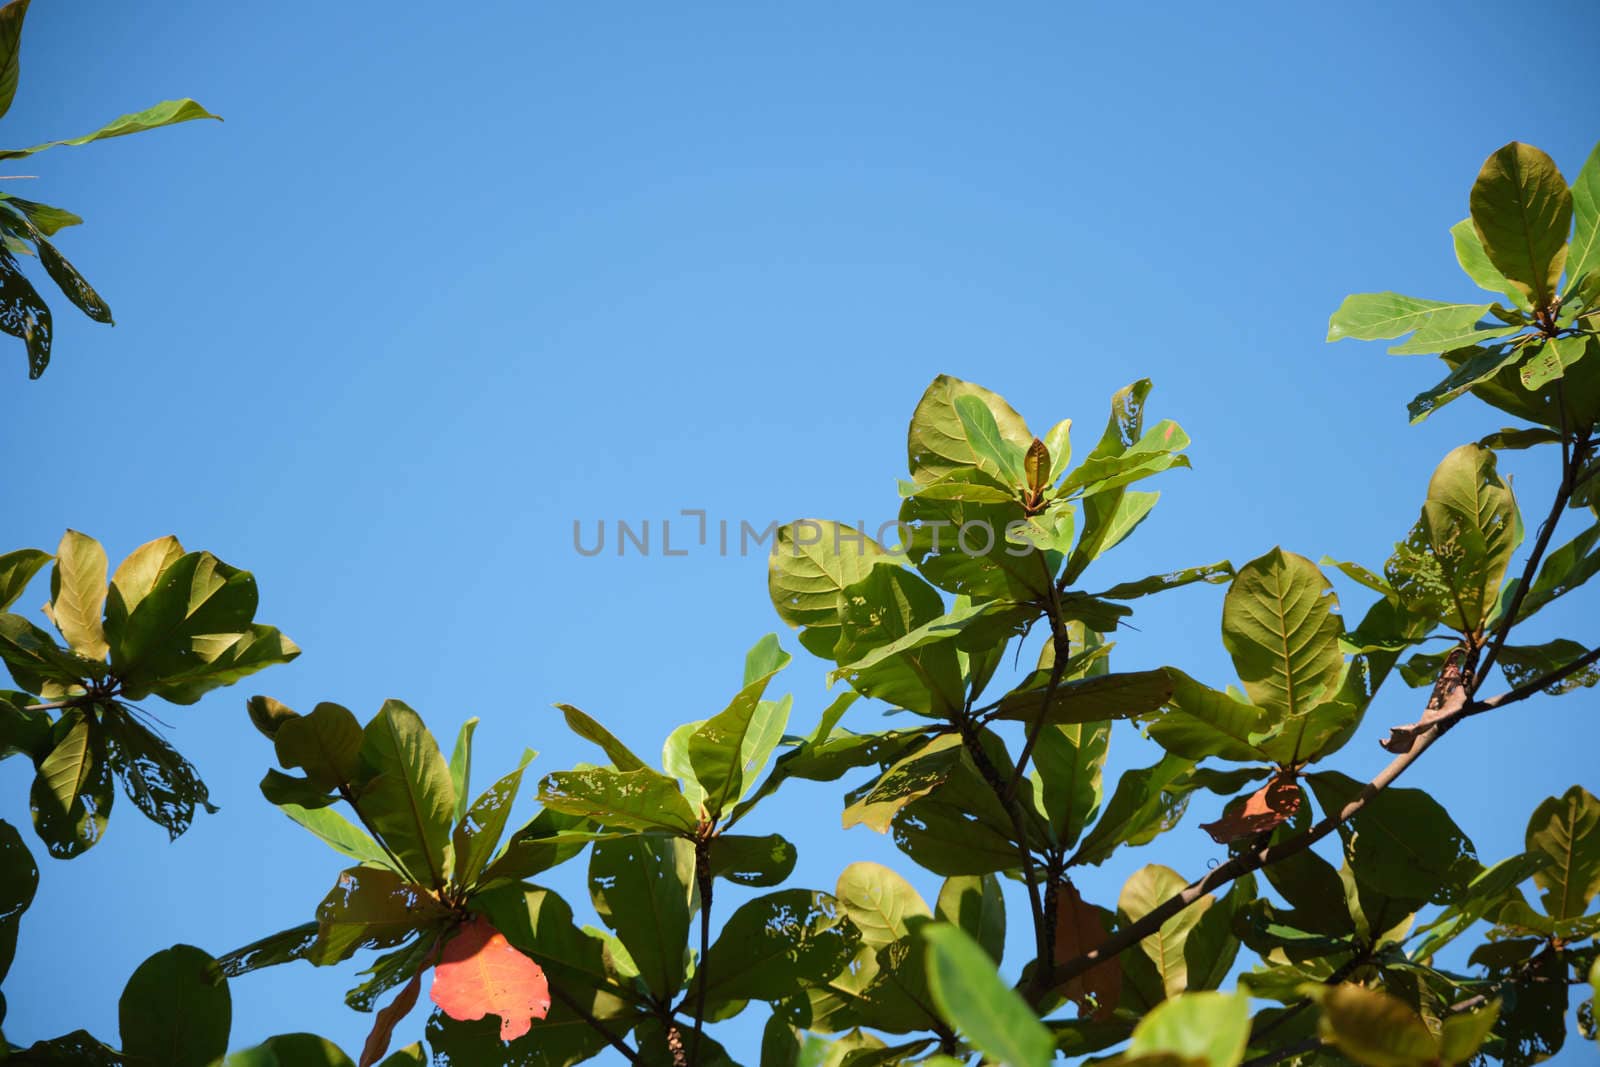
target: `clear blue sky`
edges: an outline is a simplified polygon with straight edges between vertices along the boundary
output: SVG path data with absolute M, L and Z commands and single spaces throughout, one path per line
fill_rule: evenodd
M 1468 402 L 1409 428 L 1404 401 L 1439 376 L 1436 361 L 1323 341 L 1327 316 L 1347 291 L 1389 289 L 1442 298 L 1474 291 L 1454 266 L 1448 235 L 1483 156 L 1512 138 L 1541 145 L 1572 175 L 1600 132 L 1584 119 L 1594 71 L 1570 45 L 1587 5 L 1542 3 L 1517 14 L 1541 33 L 1513 37 L 1504 4 L 1163 6 L 1021 3 L 316 5 L 39 3 L 29 17 L 19 98 L 0 128 L 8 146 L 73 135 L 155 100 L 191 95 L 227 119 L 36 157 L 24 192 L 86 217 L 59 242 L 117 312 L 115 330 L 87 323 L 58 300 L 55 364 L 30 384 L 19 344 L 6 344 L 8 491 L 0 547 L 53 547 L 67 525 L 92 533 L 120 555 L 166 532 L 256 572 L 262 611 L 306 649 L 301 659 L 184 709 L 156 707 L 223 807 L 174 845 L 121 800 L 105 842 L 70 864 L 47 859 L 7 988 L 7 1036 L 21 1042 L 83 1026 L 114 1040 L 121 983 L 147 954 L 181 940 L 218 953 L 311 916 L 342 860 L 267 805 L 255 787 L 273 754 L 244 718 L 243 697 L 265 691 L 301 708 L 332 698 L 369 717 L 391 695 L 421 710 L 447 747 L 461 719 L 478 714 L 480 780 L 534 746 L 544 772 L 593 755 L 563 729 L 550 701 L 577 703 L 645 752 L 679 722 L 719 710 L 737 684 L 743 650 L 776 622 L 759 557 L 581 558 L 571 549 L 573 519 L 656 519 L 703 507 L 716 519 L 892 518 L 909 411 L 935 373 L 977 379 L 1009 397 L 1038 431 L 1069 415 L 1087 449 L 1113 390 L 1142 375 L 1155 379 L 1152 414 L 1179 419 L 1193 436 L 1194 471 L 1165 476 L 1157 515 L 1099 573 L 1108 581 L 1284 547 L 1379 565 L 1414 519 L 1429 472 L 1444 451 L 1502 423 Z M 1473 720 L 1407 775 L 1446 804 L 1489 861 L 1520 849 L 1525 818 L 1541 797 L 1594 778 L 1598 701 L 1583 693 Z M 318 1030 L 356 1051 L 370 1021 L 341 1004 L 358 968 L 294 964 L 234 982 L 236 1047 L 288 1030 Z M 874 858 L 938 889 L 870 830 L 838 831 L 839 786 L 787 789 L 755 826 L 792 831 L 802 856 L 793 884 L 829 888 L 847 861 Z M 1144 606 L 1118 650 L 1124 668 L 1171 662 L 1218 684 L 1233 678 L 1218 639 L 1221 590 L 1202 586 Z M 1084 895 L 1108 905 L 1131 870 L 1158 859 L 1194 876 L 1222 854 L 1196 826 L 1221 806 L 1206 796 L 1178 831 L 1084 874 Z M 1396 688 L 1335 765 L 1364 778 L 1383 762 L 1375 739 L 1417 712 L 1413 693 Z M 802 655 L 784 677 L 807 730 L 826 700 L 821 664 Z M 0 764 L 0 817 L 26 826 L 29 767 Z M 1111 770 L 1149 762 L 1154 748 L 1119 724 Z M 1509 464 L 1526 503 L 1550 484 L 1537 456 Z M 754 1007 L 723 1034 L 746 1050 L 766 1013 Z M 580 861 L 552 879 L 587 916 Z M 1025 956 L 1026 908 L 1014 894 L 1011 967 Z M 396 1038 L 421 1036 L 421 1009 Z

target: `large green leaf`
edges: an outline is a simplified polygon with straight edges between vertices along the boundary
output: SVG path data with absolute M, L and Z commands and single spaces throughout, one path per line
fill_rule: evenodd
M 307 715 L 284 718 L 274 734 L 274 746 L 279 763 L 286 769 L 302 768 L 310 780 L 325 791 L 350 788 L 361 776 L 360 754 L 364 737 L 359 722 L 347 708 L 330 702 L 322 702 Z
M 52 317 L 49 308 L 23 273 L 9 249 L 0 248 L 0 330 L 24 341 L 28 360 L 30 379 L 38 379 L 49 365 L 53 332 Z
M 1546 914 L 1555 919 L 1564 919 L 1584 915 L 1593 896 L 1600 892 L 1600 801 L 1580 785 L 1574 785 L 1560 798 L 1550 797 L 1541 802 L 1530 818 L 1526 834 L 1526 848 L 1549 857 L 1551 862 L 1533 875 L 1535 883 L 1543 892 L 1542 901 Z
M 747 887 L 770 887 L 782 883 L 794 869 L 798 854 L 793 844 L 780 835 L 754 836 L 722 833 L 712 839 L 710 851 L 710 868 L 713 875 Z
M 647 768 L 623 773 L 603 767 L 554 773 L 546 776 L 540 783 L 540 801 L 548 808 L 593 819 L 609 826 L 646 830 L 663 830 L 691 835 L 696 831 L 700 818 L 684 798 L 676 781 Z
M 36 693 L 51 683 L 57 683 L 57 688 L 77 686 L 82 680 L 103 678 L 106 674 L 105 664 L 59 647 L 50 636 L 20 615 L 0 613 L 0 657 L 7 665 L 16 684 Z
M 16 93 L 19 79 L 21 38 L 25 16 L 31 0 L 12 0 L 0 8 L 0 117 L 8 112 Z
M 1198 1063 L 1208 1067 L 1236 1067 L 1242 1061 L 1249 1042 L 1251 1027 L 1249 996 L 1237 993 L 1197 992 L 1174 997 L 1153 1008 L 1135 1027 L 1126 1055 L 1136 1063 L 1138 1057 L 1167 1055 L 1178 1057 L 1178 1062 Z
M 1405 296 L 1392 292 L 1354 294 L 1348 296 L 1330 318 L 1327 341 L 1331 342 L 1347 338 L 1366 341 L 1397 338 L 1422 328 L 1436 315 L 1461 315 L 1471 313 L 1474 321 L 1481 316 L 1482 305 L 1441 302 Z
M 224 1067 L 355 1067 L 353 1061 L 336 1045 L 325 1038 L 309 1033 L 298 1032 L 273 1036 L 260 1044 L 234 1053 L 227 1058 Z
M 953 406 L 964 430 L 964 439 L 975 455 L 975 465 L 1013 485 L 1023 485 L 1026 481 L 1023 470 L 1024 454 L 1028 446 L 1020 447 L 1004 438 L 994 413 L 986 399 L 970 394 L 956 396 Z
M 695 854 L 692 842 L 667 834 L 640 834 L 595 843 L 591 851 L 588 876 L 590 892 L 598 915 L 616 932 L 638 968 L 641 977 L 654 996 L 668 1001 L 682 988 L 685 971 L 685 952 L 695 897 Z
M 120 563 L 111 577 L 105 608 L 105 631 L 110 645 L 120 646 L 124 643 L 126 626 L 131 613 L 154 589 L 162 573 L 185 556 L 184 550 L 176 538 L 169 535 L 140 545 Z
M 213 1067 L 225 1056 L 231 1024 L 231 999 L 226 982 L 216 976 L 216 962 L 204 952 L 189 945 L 175 945 L 148 958 L 138 967 L 128 981 L 118 1004 L 122 1052 L 135 1064 L 159 1064 L 165 1067 Z
M 1469 883 L 1480 868 L 1471 842 L 1440 805 L 1422 790 L 1389 787 L 1373 795 L 1351 820 L 1339 827 L 1348 861 L 1357 881 L 1389 897 L 1445 903 Z M 1333 770 L 1306 775 L 1324 813 L 1337 813 L 1366 791 L 1367 786 Z
M 1020 502 L 996 502 L 940 496 L 936 497 L 919 494 L 904 499 L 899 515 L 907 556 L 926 579 L 945 591 L 979 600 L 1029 601 L 1044 595 L 1053 578 L 1053 553 L 1047 555 L 1028 544 L 1010 540 L 1012 534 L 1026 525 L 1028 518 Z
M 471 797 L 472 738 L 479 721 L 477 716 L 467 718 L 458 730 L 457 738 L 449 758 L 449 766 L 455 803 L 452 820 L 458 825 L 466 813 Z
M 1195 761 L 1214 755 L 1226 760 L 1248 762 L 1262 761 L 1266 758 L 1257 745 L 1268 723 L 1263 709 L 1201 684 L 1180 671 L 1169 667 L 1168 674 L 1174 687 L 1170 701 L 1148 724 L 1149 735 L 1170 752 Z
M 144 110 L 124 115 L 96 131 L 73 139 L 48 142 L 23 149 L 0 150 L 0 160 L 22 158 L 49 148 L 59 146 L 76 146 L 100 140 L 137 133 L 195 119 L 220 119 L 189 98 L 162 102 Z
M 1407 409 L 1413 423 L 1422 421 L 1435 411 L 1470 391 L 1496 406 L 1504 406 L 1486 395 L 1485 390 L 1494 389 L 1496 381 L 1515 366 L 1525 351 L 1514 344 L 1492 344 L 1487 346 L 1468 346 L 1442 353 L 1441 357 L 1451 369 L 1446 377 L 1408 402 Z M 1514 414 L 1533 417 L 1522 410 L 1524 390 L 1519 387 L 1517 393 L 1512 395 Z
M 894 562 L 877 542 L 851 527 L 818 520 L 803 520 L 778 529 L 768 561 L 768 589 L 773 606 L 786 624 L 801 629 L 801 645 L 819 657 L 830 658 L 840 635 L 839 620 L 840 594 L 878 564 Z
M 1080 844 L 1073 858 L 1074 862 L 1100 864 L 1121 844 L 1143 844 L 1176 825 L 1187 806 L 1189 793 L 1197 784 L 1190 781 L 1194 761 L 1168 753 L 1152 767 L 1131 770 L 1124 773 L 1099 819 Z
M 784 653 L 763 661 L 764 672 L 749 680 L 723 711 L 706 721 L 687 739 L 687 753 L 696 780 L 704 791 L 704 803 L 713 819 L 731 809 L 747 790 L 761 768 L 756 762 L 758 754 L 763 765 L 777 739 L 782 734 L 782 720 L 772 729 L 773 719 L 787 720 L 789 703 L 764 703 L 761 699 L 771 678 L 790 662 L 790 657 Z
M 1124 450 L 1114 455 L 1091 455 L 1079 466 L 1069 473 L 1060 486 L 1060 494 L 1088 496 L 1113 491 L 1175 467 L 1188 468 L 1190 460 L 1180 453 L 1191 443 L 1189 437 L 1178 424 L 1170 420 L 1161 420 L 1144 433 Z
M 8 610 L 25 590 L 28 584 L 42 567 L 52 559 L 49 554 L 37 549 L 20 549 L 0 555 L 0 611 Z
M 272 934 L 226 954 L 217 960 L 218 973 L 230 979 L 260 969 L 305 958 L 317 941 L 318 923 L 310 922 Z
M 1042 805 L 1059 846 L 1070 849 L 1097 814 L 1102 798 L 1102 779 L 1111 729 L 1109 722 L 1085 722 L 1044 727 L 1039 733 L 1033 756 Z
M 1390 995 L 1349 983 L 1331 986 L 1308 986 L 1305 990 L 1321 1007 L 1320 1036 L 1359 1063 L 1377 1067 L 1427 1067 L 1438 1062 L 1439 1040 L 1404 1002 Z
M 205 551 L 185 554 L 162 570 L 154 586 L 129 613 L 118 639 L 111 644 L 111 662 L 124 681 L 124 690 L 131 699 L 138 699 L 167 674 L 180 674 L 193 669 L 196 659 L 207 663 L 221 654 L 249 627 L 259 601 L 255 580 L 249 573 L 227 565 Z
M 1512 491 L 1497 473 L 1495 452 L 1471 443 L 1452 450 L 1433 472 L 1419 523 L 1405 543 L 1398 546 L 1386 570 L 1402 601 L 1415 615 L 1439 618 L 1450 628 L 1463 633 L 1480 633 L 1499 598 L 1501 584 L 1524 531 Z
M 1509 325 L 1495 321 L 1479 322 L 1477 318 L 1467 319 L 1465 313 L 1460 318 L 1437 316 L 1408 340 L 1390 347 L 1389 352 L 1396 355 L 1434 354 L 1494 343 L 1519 333 L 1524 327 L 1515 324 Z M 1490 307 L 1486 304 L 1480 311 L 1486 314 Z
M 862 796 L 846 807 L 843 817 L 844 829 L 863 823 L 880 833 L 886 832 L 893 817 L 908 804 L 938 788 L 949 776 L 962 754 L 962 740 L 952 733 L 934 737 L 921 747 L 890 766 Z
M 358 949 L 392 947 L 408 939 L 414 932 L 438 925 L 448 919 L 448 913 L 435 897 L 391 870 L 361 866 L 342 871 L 337 883 L 317 908 L 317 938 L 306 955 L 318 967 L 349 958 Z
M 1023 999 L 1002 981 L 985 951 L 960 928 L 946 923 L 926 924 L 921 933 L 928 946 L 929 985 L 939 1012 L 963 1037 L 987 1058 L 1012 1067 L 1046 1067 L 1054 1058 L 1055 1040 Z
M 1165 921 L 1157 931 L 1141 940 L 1139 947 L 1155 966 L 1166 996 L 1174 997 L 1189 987 L 1185 945 L 1196 925 L 1215 902 L 1215 897 L 1208 895 Z M 1187 879 L 1169 867 L 1152 864 L 1139 869 L 1124 883 L 1118 902 L 1118 910 L 1125 924 L 1135 922 L 1187 887 Z
M 1338 639 L 1343 630 L 1337 599 L 1328 580 L 1310 559 L 1276 548 L 1242 567 L 1224 598 L 1222 638 L 1248 695 L 1269 721 L 1304 714 L 1333 695 L 1345 666 Z
M 920 866 L 943 877 L 975 875 L 1014 870 L 1020 866 L 1012 818 L 968 753 L 963 750 L 945 782 L 930 794 L 913 801 L 896 814 L 892 826 L 896 846 Z M 1018 800 L 1028 820 L 1025 825 L 1035 843 L 1047 840 L 1047 832 L 1036 812 L 1031 778 L 1019 781 Z M 989 733 L 984 747 L 998 776 L 1005 781 L 1012 771 L 999 739 Z
M 280 810 L 292 820 L 308 830 L 336 850 L 366 864 L 392 868 L 392 863 L 379 844 L 364 830 L 354 825 L 332 807 L 307 807 L 293 803 L 277 803 Z
M 835 895 L 861 936 L 861 946 L 872 951 L 873 974 L 859 991 L 864 1021 L 910 1022 L 913 1028 L 925 1028 L 939 1019 L 930 1010 L 931 998 L 927 986 L 925 948 L 913 935 L 920 925 L 932 919 L 932 911 L 909 883 L 889 868 L 871 862 L 858 862 L 846 867 L 839 877 Z M 897 1031 L 910 1028 L 892 1024 L 885 1028 Z
M 573 732 L 601 748 L 619 771 L 632 771 L 647 767 L 646 763 L 630 751 L 627 747 L 596 720 L 570 704 L 558 703 L 553 706 L 561 710 L 568 726 Z
M 1524 310 L 1529 310 L 1529 305 L 1526 296 L 1518 289 L 1490 261 L 1470 217 L 1459 221 L 1450 231 L 1459 265 L 1478 286 L 1488 291 L 1505 294 L 1516 302 Z
M 1536 307 L 1546 307 L 1555 296 L 1567 255 L 1567 241 L 1573 213 L 1573 197 L 1551 157 L 1535 147 L 1512 141 L 1488 157 L 1470 193 L 1472 221 L 1490 261 Z
M 855 953 L 861 937 L 836 900 L 827 894 L 793 888 L 758 897 L 740 906 L 727 920 L 701 967 L 706 977 L 706 1001 L 709 1012 L 741 999 L 784 1000 L 800 992 L 803 984 L 819 982 L 839 972 Z
M 841 667 L 833 676 L 846 678 L 857 692 L 918 713 L 944 718 L 962 707 L 965 693 L 955 640 L 961 634 L 958 628 L 947 641 L 929 640 L 929 627 L 946 618 L 941 595 L 911 569 L 878 566 L 842 592 L 839 616 L 842 631 L 834 653 Z
M 1048 724 L 1086 723 L 1143 716 L 1157 710 L 1172 697 L 1173 683 L 1165 669 L 1108 674 L 1059 682 L 1052 693 L 1047 686 L 1039 686 L 1037 677 L 1003 698 L 996 713 L 998 719 L 1033 722 L 1041 718 Z
M 94 539 L 69 528 L 60 542 L 52 575 L 51 619 L 74 650 L 90 659 L 103 659 L 110 651 L 101 625 L 107 592 L 108 561 L 103 547 Z
M 1019 460 L 1034 438 L 1021 417 L 1002 398 L 980 386 L 946 375 L 939 375 L 927 388 L 913 413 L 908 432 L 909 472 L 918 483 L 931 482 L 954 470 L 988 465 L 997 474 L 995 459 L 986 457 L 980 448 L 1002 453 L 1009 445 Z M 964 397 L 979 402 L 989 415 L 987 420 L 975 419 L 969 402 L 967 418 L 963 419 L 960 402 Z
M 238 635 L 219 635 L 202 660 L 185 669 L 168 671 L 150 685 L 150 692 L 176 704 L 193 704 L 210 691 L 228 685 L 270 666 L 286 663 L 298 657 L 301 651 L 295 643 L 273 627 L 261 624 L 252 624 Z
M 108 821 L 113 799 L 111 767 L 106 757 L 104 736 L 81 710 L 71 709 L 58 720 L 53 729 L 54 746 L 37 769 L 29 797 L 35 828 L 53 858 L 72 858 L 99 842 Z
M 12 962 L 21 916 L 33 900 L 37 888 L 39 872 L 31 854 L 18 831 L 4 820 L 0 820 L 0 980 L 3 980 Z
M 502 777 L 476 800 L 457 822 L 452 838 L 455 865 L 454 880 L 459 885 L 472 886 L 482 873 L 496 849 L 518 792 L 525 769 L 535 754 L 528 749 L 515 770 Z
M 1600 144 L 1596 144 L 1572 184 L 1571 191 L 1575 224 L 1566 265 L 1568 279 L 1574 282 L 1586 275 L 1600 271 Z
M 443 886 L 451 868 L 451 820 L 455 800 L 448 766 L 432 735 L 416 712 L 399 701 L 389 700 L 363 731 L 360 758 L 372 776 L 362 787 L 356 803 L 366 820 L 414 876 L 436 889 Z
M 937 919 L 958 925 L 983 948 L 997 967 L 1003 959 L 1006 925 L 1004 897 L 999 880 L 993 875 L 951 877 L 942 884 L 935 908 Z
M 504 881 L 516 881 L 529 878 L 573 858 L 595 840 L 615 835 L 592 830 L 590 821 L 584 817 L 546 808 L 514 834 L 503 851 L 485 870 L 479 879 L 479 889 Z
M 130 799 L 147 817 L 168 831 L 170 840 L 175 840 L 189 828 L 197 804 L 214 814 L 217 809 L 210 803 L 209 793 L 194 767 L 166 741 L 139 722 L 122 705 L 113 705 L 102 711 L 102 721 L 113 767 Z

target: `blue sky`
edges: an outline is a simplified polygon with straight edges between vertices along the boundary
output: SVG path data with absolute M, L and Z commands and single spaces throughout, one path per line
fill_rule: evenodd
M 1581 118 L 1593 71 L 1562 46 L 1584 5 L 1537 4 L 1543 47 L 1512 41 L 1503 4 L 1171 6 L 1062 4 L 686 5 L 264 5 L 38 3 L 29 16 L 19 98 L 0 128 L 7 145 L 73 135 L 160 99 L 191 95 L 225 118 L 7 165 L 41 177 L 20 191 L 85 216 L 59 243 L 117 312 L 114 330 L 87 323 L 58 300 L 55 363 L 30 384 L 20 345 L 8 345 L 10 495 L 0 545 L 52 548 L 67 525 L 101 538 L 114 557 L 166 532 L 257 574 L 262 611 L 306 649 L 302 658 L 188 708 L 158 710 L 223 807 L 175 844 L 121 802 L 105 842 L 71 864 L 47 860 L 8 986 L 7 1036 L 25 1041 L 82 1026 L 114 1039 L 117 993 L 140 959 L 179 940 L 218 953 L 309 917 L 342 863 L 263 801 L 255 786 L 273 754 L 244 718 L 243 697 L 263 691 L 301 708 L 331 698 L 369 717 L 391 695 L 419 708 L 447 746 L 462 718 L 479 714 L 480 783 L 532 746 L 546 772 L 592 756 L 548 704 L 574 702 L 650 753 L 676 723 L 718 711 L 736 687 L 744 649 L 773 628 L 761 556 L 578 557 L 572 520 L 656 520 L 701 507 L 714 519 L 891 519 L 911 407 L 938 372 L 980 381 L 1008 397 L 1038 432 L 1069 415 L 1089 448 L 1116 387 L 1153 377 L 1152 415 L 1177 418 L 1193 436 L 1194 470 L 1164 476 L 1157 514 L 1098 571 L 1109 582 L 1283 546 L 1379 566 L 1414 519 L 1430 470 L 1447 449 L 1503 424 L 1469 402 L 1408 427 L 1404 401 L 1438 377 L 1436 361 L 1323 341 L 1327 316 L 1346 292 L 1385 289 L 1445 298 L 1474 291 L 1454 265 L 1448 235 L 1483 157 L 1509 139 L 1541 145 L 1572 175 L 1600 132 Z M 1489 861 L 1520 849 L 1526 816 L 1541 797 L 1593 779 L 1596 698 L 1586 692 L 1483 717 L 1456 731 L 1404 780 L 1443 801 Z M 342 1006 L 356 969 L 289 965 L 234 983 L 236 1046 L 285 1030 L 315 1030 L 356 1051 L 370 1020 Z M 1123 668 L 1170 662 L 1217 684 L 1233 679 L 1217 635 L 1222 590 L 1202 586 L 1143 606 L 1118 648 Z M 787 789 L 755 824 L 792 833 L 802 857 L 792 884 L 828 888 L 851 859 L 878 859 L 938 890 L 870 830 L 838 831 L 838 786 Z M 1221 854 L 1195 826 L 1221 805 L 1211 797 L 1156 847 L 1122 853 L 1080 881 L 1086 898 L 1108 904 L 1135 867 L 1160 860 L 1192 876 Z M 1416 714 L 1414 694 L 1397 687 L 1334 765 L 1366 778 L 1385 761 L 1375 739 Z M 784 677 L 807 730 L 826 701 L 821 664 L 802 655 Z M 29 767 L 0 764 L 0 817 L 25 826 Z M 1549 489 L 1548 455 L 1508 463 L 1529 512 Z M 1153 748 L 1119 725 L 1110 770 L 1150 762 Z M 1026 906 L 1013 893 L 1012 968 L 1026 952 Z M 578 862 L 551 879 L 587 914 Z M 765 1014 L 752 1008 L 725 1036 L 746 1049 Z M 397 1037 L 421 1036 L 420 1009 Z

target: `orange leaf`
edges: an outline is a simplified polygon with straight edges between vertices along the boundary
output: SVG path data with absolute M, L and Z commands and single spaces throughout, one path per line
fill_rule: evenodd
M 1260 789 L 1245 799 L 1242 806 L 1233 801 L 1225 808 L 1222 817 L 1215 822 L 1200 824 L 1218 843 L 1226 844 L 1239 838 L 1271 830 L 1290 819 L 1298 810 L 1302 801 L 1302 791 L 1291 775 L 1273 777 Z
M 544 1019 L 551 1004 L 548 982 L 540 966 L 513 946 L 481 915 L 469 922 L 446 945 L 436 969 L 430 997 L 447 1015 L 459 1021 L 477 1020 L 492 1012 L 501 1018 L 500 1038 L 507 1042 L 528 1033 L 533 1018 Z
M 1057 917 L 1054 955 L 1058 963 L 1069 961 L 1097 948 L 1106 940 L 1107 933 L 1095 909 L 1083 901 L 1071 880 L 1063 880 L 1057 888 Z M 1081 1015 L 1092 1010 L 1095 1020 L 1109 1019 L 1120 998 L 1122 983 L 1121 963 L 1114 957 L 1092 967 L 1083 974 L 1070 980 L 1061 989 L 1062 994 L 1079 1006 Z
M 377 1013 L 373 1028 L 366 1041 L 358 1067 L 370 1067 L 378 1062 L 388 1050 L 395 1027 L 415 1006 L 420 990 L 422 973 L 426 966 L 425 962 L 392 1002 Z

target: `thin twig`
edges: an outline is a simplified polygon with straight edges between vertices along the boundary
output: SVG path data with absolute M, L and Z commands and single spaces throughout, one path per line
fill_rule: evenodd
M 620 1038 L 610 1031 L 594 1016 L 575 1001 L 562 989 L 557 985 L 550 985 L 550 993 L 552 997 L 581 1018 L 594 1029 L 615 1049 L 631 1063 L 636 1063 L 640 1060 L 638 1054 L 627 1046 Z

